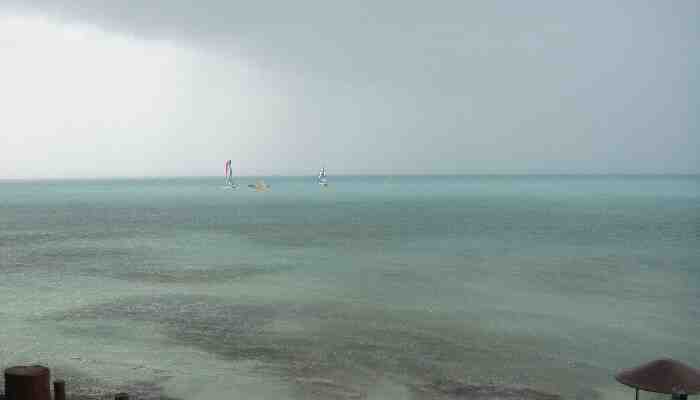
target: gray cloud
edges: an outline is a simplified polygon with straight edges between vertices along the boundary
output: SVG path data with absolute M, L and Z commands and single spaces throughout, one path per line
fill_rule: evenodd
M 339 2 L 313 1 L 300 2 L 178 1 L 54 1 L 10 2 L 4 8 L 19 14 L 36 13 L 71 23 L 88 23 L 138 39 L 172 41 L 206 52 L 211 62 L 232 57 L 245 59 L 270 87 L 282 87 L 292 106 L 281 118 L 274 110 L 266 114 L 274 122 L 257 132 L 246 151 L 280 155 L 274 159 L 241 154 L 241 163 L 266 166 L 249 169 L 267 173 L 301 173 L 321 162 L 331 163 L 332 171 L 348 173 L 447 173 L 700 172 L 700 127 L 697 71 L 700 67 L 697 45 L 699 6 L 695 1 L 659 2 L 445 2 L 436 3 L 391 1 Z M 217 84 L 198 76 L 196 88 L 206 104 L 223 101 L 209 90 Z M 215 152 L 203 145 L 191 163 L 204 163 Z M 191 134 L 192 126 L 178 127 L 173 134 L 176 139 Z M 211 141 L 236 146 L 235 140 L 215 134 Z M 197 172 L 206 173 L 208 167 L 201 164 Z M 265 110 L 267 99 L 256 101 Z M 221 70 L 210 79 L 226 75 Z M 194 151 L 187 144 L 181 150 Z

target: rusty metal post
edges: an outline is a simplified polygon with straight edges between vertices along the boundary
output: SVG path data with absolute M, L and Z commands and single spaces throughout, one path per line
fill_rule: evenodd
M 66 400 L 65 381 L 61 380 L 57 380 L 53 382 L 54 390 L 54 400 Z
M 51 400 L 50 387 L 50 370 L 42 366 L 16 366 L 8 368 L 4 371 L 5 383 L 5 396 L 6 400 Z

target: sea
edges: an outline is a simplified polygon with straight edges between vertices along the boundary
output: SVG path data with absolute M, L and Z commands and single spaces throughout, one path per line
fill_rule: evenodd
M 239 190 L 226 189 L 220 177 L 89 180 L 0 180 L 0 367 L 40 364 L 51 368 L 52 379 L 65 379 L 69 398 L 112 398 L 119 391 L 140 399 L 632 399 L 635 391 L 615 381 L 615 372 L 666 356 L 700 368 L 700 176 L 555 176 L 331 176 L 328 188 L 319 187 L 314 177 L 262 177 L 271 188 L 263 193 L 247 188 L 257 177 L 239 178 Z M 642 392 L 641 400 L 655 397 Z

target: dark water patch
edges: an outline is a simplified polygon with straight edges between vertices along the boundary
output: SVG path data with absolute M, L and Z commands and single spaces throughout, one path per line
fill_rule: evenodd
M 111 277 L 136 282 L 143 282 L 159 284 L 188 283 L 196 284 L 199 283 L 239 281 L 253 278 L 259 276 L 277 274 L 293 270 L 294 266 L 279 266 L 275 267 L 247 266 L 232 265 L 226 267 L 204 268 L 181 270 L 174 270 L 154 269 L 148 270 L 140 269 L 124 271 L 107 271 L 102 273 Z
M 231 304 L 225 299 L 203 296 L 161 296 L 152 298 L 142 297 L 77 309 L 52 317 L 58 321 L 116 319 L 160 323 L 163 327 L 163 333 L 179 344 L 192 346 L 231 360 L 260 360 L 259 372 L 285 378 L 310 398 L 350 398 L 366 396 L 378 377 L 382 376 L 408 387 L 425 387 L 433 382 L 467 381 L 479 385 L 533 385 L 557 392 L 561 388 L 568 388 L 570 395 L 591 383 L 593 378 L 583 378 L 564 361 L 543 352 L 545 347 L 540 338 L 521 336 L 497 336 L 482 330 L 476 326 L 449 320 L 442 316 L 418 312 L 387 312 L 379 309 L 339 303 L 318 305 L 262 304 Z M 67 329 L 66 334 L 99 335 L 109 341 L 109 332 L 71 331 Z M 451 395 L 447 389 L 434 389 L 435 393 L 447 398 Z M 517 392 L 525 397 L 535 393 Z M 506 396 L 511 392 L 494 392 Z M 532 365 L 547 366 L 538 369 Z
M 509 386 L 477 385 L 454 382 L 436 381 L 429 384 L 413 387 L 413 391 L 417 399 L 452 399 L 489 400 L 560 400 L 561 396 L 521 386 Z
M 284 273 L 297 268 L 297 264 L 268 262 L 263 265 L 247 262 L 242 262 L 228 255 L 214 252 L 210 254 L 201 248 L 190 249 L 186 247 L 178 247 L 176 243 L 162 240 L 147 242 L 143 238 L 126 242 L 93 240 L 57 242 L 38 246 L 26 246 L 0 247 L 0 270 L 7 272 L 25 270 L 62 274 L 67 273 L 92 277 L 103 277 L 156 284 L 195 283 L 239 281 L 265 275 Z
M 57 321 L 85 320 L 89 319 L 128 320 L 160 323 L 169 328 L 173 328 L 173 334 L 180 333 L 185 340 L 189 334 L 201 328 L 206 328 L 215 336 L 220 332 L 234 334 L 252 334 L 267 321 L 271 320 L 278 312 L 274 307 L 247 305 L 227 305 L 225 300 L 206 296 L 158 296 L 156 297 L 132 297 L 113 303 L 108 303 L 76 309 L 50 318 Z
M 42 227 L 51 229 L 46 231 L 10 231 L 0 232 L 0 245 L 27 246 L 42 246 L 50 244 L 63 243 L 78 243 L 85 242 L 92 243 L 109 240 L 128 239 L 139 237 L 143 239 L 153 237 L 155 232 L 144 231 L 143 229 L 136 230 L 122 229 L 115 229 L 115 227 L 94 227 L 90 229 L 82 230 L 57 230 L 54 228 L 61 225 L 42 225 Z M 159 233 L 164 235 L 167 233 Z
M 0 232 L 0 246 L 14 246 L 30 244 L 43 244 L 55 241 L 64 240 L 65 236 L 54 232 L 14 232 L 5 230 L 7 231 Z
M 106 228 L 118 226 L 125 227 L 156 223 L 170 217 L 168 210 L 155 207 L 143 207 L 143 205 L 136 205 L 132 207 L 125 207 L 109 202 L 103 204 L 99 201 L 71 201 L 67 202 L 56 201 L 44 204 L 33 204 L 29 205 L 15 204 L 0 209 L 0 216 L 7 229 L 19 229 L 23 227 L 44 226 L 58 226 L 80 230 L 90 229 L 99 226 Z
M 17 247 L 4 251 L 0 247 L 0 254 L 4 254 L 1 266 L 6 270 L 19 269 L 30 269 L 36 271 L 73 272 L 82 274 L 90 270 L 96 271 L 96 266 L 112 269 L 139 262 L 147 259 L 148 255 L 139 249 L 133 249 L 99 246 L 89 242 L 80 244 L 33 247 Z
M 27 256 L 42 259 L 51 259 L 56 260 L 62 263 L 70 264 L 83 262 L 84 260 L 97 261 L 104 263 L 113 260 L 121 261 L 136 254 L 136 251 L 119 248 L 109 248 L 84 246 L 86 247 L 67 247 L 60 249 L 54 248 L 38 251 L 34 251 Z

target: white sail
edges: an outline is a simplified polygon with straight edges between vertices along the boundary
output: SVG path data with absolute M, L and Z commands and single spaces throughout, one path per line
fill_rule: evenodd
M 225 164 L 225 181 L 226 185 L 234 188 L 237 186 L 233 180 L 232 166 L 231 165 L 232 161 L 231 160 L 227 160 Z
M 326 171 L 325 167 L 322 167 L 319 173 L 318 179 L 318 183 L 322 186 L 326 186 L 328 185 Z

